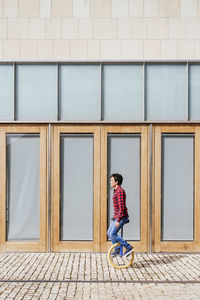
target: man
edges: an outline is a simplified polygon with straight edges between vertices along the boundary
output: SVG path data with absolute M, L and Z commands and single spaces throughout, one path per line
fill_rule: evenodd
M 113 203 L 114 211 L 113 220 L 109 228 L 107 233 L 111 240 L 113 244 L 118 243 L 122 244 L 126 249 L 126 250 L 123 256 L 128 256 L 133 250 L 132 246 L 126 241 L 117 234 L 118 232 L 124 225 L 129 219 L 129 217 L 126 205 L 126 194 L 124 190 L 121 186 L 123 179 L 122 175 L 115 173 L 117 174 L 112 174 L 110 177 L 110 187 L 114 189 L 113 194 Z M 120 246 L 119 246 L 115 248 L 115 251 L 110 255 L 114 256 L 118 255 L 120 251 Z

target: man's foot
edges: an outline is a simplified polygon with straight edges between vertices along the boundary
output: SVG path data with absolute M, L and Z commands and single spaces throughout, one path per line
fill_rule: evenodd
M 123 256 L 124 257 L 126 257 L 131 254 L 134 250 L 134 248 L 132 246 L 126 250 Z
M 121 250 L 116 249 L 118 250 L 115 249 L 115 251 L 111 253 L 111 257 L 115 257 L 115 256 L 119 255 L 120 251 Z

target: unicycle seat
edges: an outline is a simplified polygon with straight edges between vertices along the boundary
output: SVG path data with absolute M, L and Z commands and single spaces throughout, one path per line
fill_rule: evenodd
M 126 224 L 130 222 L 129 218 L 125 223 Z M 113 218 L 111 218 L 111 221 L 115 221 L 115 219 Z

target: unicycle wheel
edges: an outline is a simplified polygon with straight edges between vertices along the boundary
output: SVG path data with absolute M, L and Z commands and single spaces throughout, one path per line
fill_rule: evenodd
M 121 256 L 120 254 L 113 257 L 111 254 L 115 251 L 115 247 L 119 246 L 120 244 L 121 243 L 117 243 L 113 245 L 112 245 L 109 250 L 108 253 L 108 259 L 111 264 L 114 268 L 121 269 L 129 267 L 133 262 L 134 260 L 134 251 L 130 253 L 131 254 L 123 258 L 123 253 Z

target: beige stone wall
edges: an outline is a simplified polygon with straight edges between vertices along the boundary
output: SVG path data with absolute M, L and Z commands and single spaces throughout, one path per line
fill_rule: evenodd
M 200 59 L 200 0 L 0 0 L 0 61 L 17 60 L 109 60 L 183 59 Z

